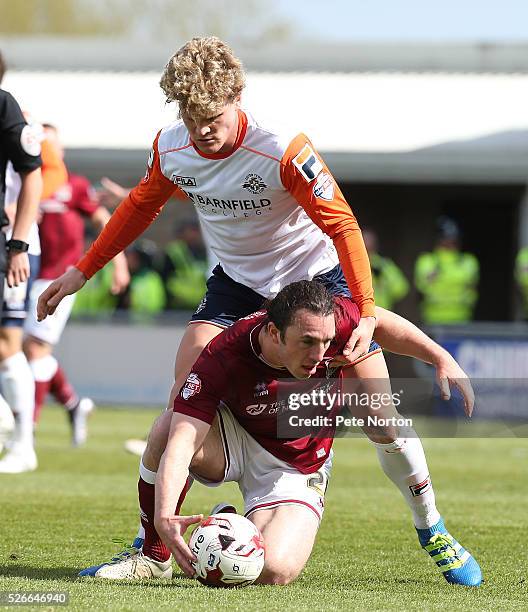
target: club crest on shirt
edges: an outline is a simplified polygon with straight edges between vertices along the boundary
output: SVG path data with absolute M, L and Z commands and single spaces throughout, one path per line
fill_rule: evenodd
M 181 392 L 181 396 L 186 400 L 200 392 L 202 384 L 200 379 L 196 374 L 191 372 L 188 377 L 182 388 Z
M 306 144 L 298 155 L 293 158 L 292 162 L 307 182 L 311 182 L 313 180 L 319 175 L 323 168 L 323 165 L 310 146 Z
M 313 192 L 316 197 L 328 201 L 332 201 L 334 198 L 334 181 L 332 176 L 325 172 L 321 172 L 317 178 L 316 182 L 313 188 Z
M 265 382 L 262 382 L 257 384 L 254 388 L 254 397 L 260 397 L 266 395 L 268 395 L 269 392 L 267 386 Z
M 267 184 L 263 181 L 262 177 L 257 174 L 253 173 L 249 173 L 245 178 L 242 187 L 250 192 L 254 194 L 259 194 L 263 192 L 267 188 Z

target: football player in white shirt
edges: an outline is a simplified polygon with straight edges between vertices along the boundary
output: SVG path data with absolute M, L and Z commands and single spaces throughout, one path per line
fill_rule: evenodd
M 360 319 L 343 352 L 342 360 L 354 366 L 347 369 L 368 387 L 371 380 L 388 381 L 388 373 L 380 348 L 371 342 L 376 320 L 369 261 L 358 223 L 330 172 L 306 135 L 284 132 L 262 124 L 239 104 L 245 80 L 242 64 L 227 45 L 215 37 L 192 39 L 169 60 L 160 83 L 168 101 L 177 101 L 181 119 L 161 130 L 155 139 L 144 178 L 122 202 L 99 237 L 78 264 L 52 283 L 39 299 L 38 314 L 40 320 L 53 313 L 63 297 L 77 291 L 95 273 L 150 225 L 172 194 L 179 188 L 193 201 L 203 229 L 205 241 L 219 262 L 208 282 L 207 294 L 192 318 L 176 355 L 175 384 L 169 402 L 169 410 L 197 357 L 210 340 L 235 321 L 259 309 L 265 298 L 272 297 L 292 281 L 319 279 L 333 294 L 351 295 L 359 308 Z M 412 496 L 408 487 L 429 478 L 422 444 L 414 431 L 403 432 L 395 428 L 365 431 L 377 449 L 383 470 L 399 488 L 411 510 L 415 526 L 432 534 L 445 529 L 434 504 L 434 494 L 430 481 Z M 144 468 L 155 471 L 165 445 L 154 442 L 165 436 L 153 436 L 141 460 Z M 164 427 L 168 436 L 168 420 L 162 417 L 155 427 Z

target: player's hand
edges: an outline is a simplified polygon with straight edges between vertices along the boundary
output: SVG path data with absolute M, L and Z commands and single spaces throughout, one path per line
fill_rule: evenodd
M 61 300 L 66 296 L 74 293 L 84 286 L 87 280 L 83 273 L 73 266 L 61 276 L 50 284 L 48 287 L 39 297 L 37 305 L 37 317 L 38 321 L 42 321 L 47 316 L 53 314 Z
M 360 357 L 368 352 L 375 328 L 376 322 L 376 317 L 362 317 L 353 332 L 343 350 L 342 355 L 337 355 L 333 360 L 344 365 L 355 362 Z
M 103 189 L 98 191 L 98 199 L 100 204 L 112 209 L 116 207 L 128 194 L 130 190 L 113 181 L 107 177 L 102 177 L 100 182 Z
M 119 295 L 124 292 L 130 283 L 130 274 L 126 266 L 122 267 L 114 265 L 114 268 L 112 276 L 112 280 L 111 291 L 112 295 Z
M 155 528 L 162 540 L 172 553 L 178 565 L 187 576 L 191 578 L 195 575 L 195 570 L 191 564 L 196 558 L 185 541 L 183 536 L 189 526 L 199 522 L 204 519 L 201 513 L 200 515 L 184 516 L 173 516 L 165 518 L 159 518 L 155 519 Z
M 474 391 L 472 387 L 470 379 L 452 356 L 447 352 L 434 364 L 436 371 L 436 380 L 440 390 L 442 399 L 449 400 L 451 396 L 451 387 L 454 386 L 459 390 L 463 398 L 465 415 L 471 417 L 474 407 L 475 399 Z
M 7 283 L 9 287 L 17 286 L 25 281 L 29 278 L 30 270 L 29 258 L 27 252 L 19 252 L 15 251 L 13 252 L 9 252 L 8 256 L 6 277 Z

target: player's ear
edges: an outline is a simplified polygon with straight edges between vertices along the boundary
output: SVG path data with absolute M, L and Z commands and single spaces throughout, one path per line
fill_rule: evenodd
M 267 327 L 267 331 L 270 337 L 275 344 L 279 344 L 280 340 L 280 331 L 273 322 L 268 322 Z

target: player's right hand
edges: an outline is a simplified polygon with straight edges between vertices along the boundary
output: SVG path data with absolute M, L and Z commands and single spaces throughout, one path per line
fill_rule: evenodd
M 191 578 L 195 575 L 195 570 L 191 564 L 196 558 L 183 538 L 184 533 L 190 525 L 197 523 L 204 519 L 201 513 L 200 515 L 182 516 L 173 516 L 165 518 L 160 518 L 155 520 L 155 528 L 162 540 L 172 553 L 178 565 L 187 576 Z
M 48 287 L 39 297 L 37 305 L 37 317 L 38 321 L 42 321 L 47 316 L 54 313 L 58 305 L 65 296 L 75 293 L 86 283 L 87 279 L 81 271 L 74 267 L 72 267 L 61 276 L 50 284 Z

